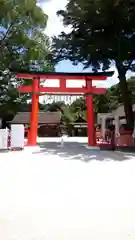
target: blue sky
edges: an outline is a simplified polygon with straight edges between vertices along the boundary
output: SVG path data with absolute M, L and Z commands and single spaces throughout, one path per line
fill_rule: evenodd
M 68 32 L 71 30 L 68 28 L 64 28 L 64 27 L 60 18 L 57 17 L 56 12 L 61 9 L 64 9 L 67 3 L 67 0 L 40 0 L 41 2 L 41 4 L 40 4 L 45 13 L 48 14 L 49 18 L 47 28 L 45 31 L 48 36 L 52 37 L 53 35 L 57 35 L 62 31 Z M 83 66 L 80 64 L 76 66 L 73 66 L 71 62 L 67 61 L 63 61 L 59 63 L 56 68 L 56 71 L 61 72 L 83 72 Z M 109 80 L 103 82 L 98 81 L 94 82 L 94 85 L 99 86 L 108 87 L 117 83 L 118 81 L 118 74 L 115 68 L 116 67 L 111 67 L 110 71 L 115 71 L 115 73 L 113 77 L 107 79 Z M 131 76 L 131 72 L 128 72 L 127 74 L 127 78 L 129 78 Z M 86 72 L 87 70 L 88 72 L 92 70 L 90 69 L 88 69 L 84 71 Z M 74 81 L 74 85 L 76 86 L 77 82 Z

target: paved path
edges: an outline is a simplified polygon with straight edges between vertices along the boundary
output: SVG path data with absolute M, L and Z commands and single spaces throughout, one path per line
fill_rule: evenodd
M 98 152 L 92 152 L 85 148 L 84 143 L 67 143 L 63 148 L 59 147 L 59 143 L 52 143 L 42 143 L 40 151 L 38 150 L 33 154 L 29 151 L 17 153 L 17 152 L 7 154 L 1 153 L 0 156 L 0 239 L 5 240 L 76 240 L 102 240 L 122 240 L 135 239 L 135 158 L 134 154 L 122 153 Z

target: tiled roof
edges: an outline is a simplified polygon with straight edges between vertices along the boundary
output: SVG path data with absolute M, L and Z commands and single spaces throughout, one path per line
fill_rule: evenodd
M 59 112 L 39 112 L 38 117 L 38 123 L 41 124 L 47 124 L 47 123 L 51 124 L 55 124 L 60 123 L 61 117 L 61 113 Z M 30 114 L 32 113 L 28 112 L 19 112 L 10 123 L 19 124 L 29 124 L 30 122 Z
M 87 123 L 87 122 L 83 117 L 79 116 L 76 120 L 75 123 Z

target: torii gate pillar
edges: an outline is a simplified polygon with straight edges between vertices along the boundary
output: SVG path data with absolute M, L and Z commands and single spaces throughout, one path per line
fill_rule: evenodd
M 37 138 L 38 124 L 38 111 L 39 99 L 38 88 L 39 90 L 40 79 L 36 78 L 34 78 L 32 82 L 32 108 L 31 112 L 30 127 L 30 131 L 28 139 L 28 145 L 31 146 L 36 146 L 37 142 Z
M 96 137 L 95 126 L 94 121 L 95 123 L 94 108 L 93 98 L 92 91 L 92 80 L 87 80 L 86 78 L 86 86 L 88 90 L 89 94 L 87 95 L 86 96 L 87 115 L 87 119 L 88 135 L 88 147 L 93 148 L 93 150 L 96 146 Z

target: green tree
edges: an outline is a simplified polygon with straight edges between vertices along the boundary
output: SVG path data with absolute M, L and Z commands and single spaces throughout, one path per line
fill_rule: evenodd
M 132 102 L 132 104 L 135 104 L 135 77 L 130 77 L 132 78 L 128 79 L 127 83 L 128 81 L 128 87 L 130 94 Z
M 28 94 L 19 95 L 19 94 L 16 88 L 18 84 L 28 84 L 32 82 L 29 80 L 16 80 L 14 75 L 13 75 L 12 71 L 28 70 L 41 71 L 50 71 L 54 69 L 54 67 L 47 58 L 50 53 L 50 45 L 48 37 L 44 34 L 44 30 L 46 26 L 48 17 L 36 3 L 36 0 L 23 0 L 25 1 L 17 0 L 1 0 L 0 3 L 0 68 L 0 113 L 1 117 L 7 116 L 9 112 L 11 114 L 15 114 L 16 112 L 25 108 L 27 101 L 31 96 Z
M 104 95 L 98 95 L 94 96 L 94 103 L 95 109 L 95 113 L 108 113 L 110 110 L 110 101 L 108 96 L 108 92 Z
M 84 119 L 85 121 L 86 119 L 86 102 L 85 97 L 82 97 L 78 98 L 74 101 L 73 102 L 70 106 L 70 110 L 73 116 L 74 116 L 74 120 L 76 120 L 80 117 Z
M 70 107 L 67 103 L 66 105 L 65 102 L 59 101 L 58 102 L 54 102 L 50 104 L 46 104 L 44 107 L 45 110 L 48 111 L 54 112 L 56 111 L 60 111 L 61 113 L 61 121 L 66 124 L 67 124 L 74 121 L 74 117 Z
M 2 0 L 0 3 L 0 7 L 1 11 L 0 16 L 0 21 L 1 25 L 0 32 L 0 50 L 1 48 L 0 57 L 0 69 L 3 70 L 11 68 L 25 68 L 30 69 L 34 67 L 37 68 L 39 61 L 46 61 L 45 56 L 46 57 L 49 51 L 48 45 L 49 41 L 45 34 L 43 32 L 46 26 L 47 22 L 47 15 L 43 12 L 41 8 L 37 6 L 35 0 L 27 0 L 23 1 L 19 0 Z
M 111 1 L 105 0 L 69 0 L 65 11 L 59 11 L 58 14 L 63 17 L 63 22 L 65 26 L 69 26 L 71 29 L 70 33 L 66 34 L 67 33 L 62 32 L 58 38 L 56 36 L 53 43 L 54 55 L 54 60 L 59 61 L 65 59 L 69 59 L 75 63 L 81 62 L 87 67 L 92 65 L 94 71 L 98 71 L 102 65 L 102 70 L 105 70 L 109 68 L 111 64 L 115 64 L 118 71 L 119 77 L 119 83 L 122 100 L 124 104 L 125 112 L 128 126 L 133 126 L 133 113 L 132 109 L 131 100 L 126 79 L 126 74 L 128 70 L 134 70 L 134 62 L 135 50 L 134 46 L 135 38 L 135 1 L 131 0 L 126 1 L 126 0 Z

